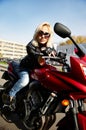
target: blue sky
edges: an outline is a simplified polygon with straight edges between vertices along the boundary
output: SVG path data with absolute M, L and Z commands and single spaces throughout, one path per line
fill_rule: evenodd
M 17 42 L 26 44 L 31 40 L 34 33 L 36 27 L 41 23 L 45 21 L 49 22 L 53 27 L 55 23 L 58 22 L 62 23 L 69 27 L 72 32 L 72 35 L 82 35 L 86 36 L 86 0 L 0 0 L 0 39 L 6 40 L 9 41 Z M 59 43 L 62 39 L 58 36 L 55 33 L 54 36 L 54 42 L 58 42 Z

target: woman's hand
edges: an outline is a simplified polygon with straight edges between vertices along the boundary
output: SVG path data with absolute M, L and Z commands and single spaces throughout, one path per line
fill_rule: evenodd
M 57 53 L 55 53 L 57 52 L 53 50 L 49 55 L 50 58 L 51 56 L 55 57 Z

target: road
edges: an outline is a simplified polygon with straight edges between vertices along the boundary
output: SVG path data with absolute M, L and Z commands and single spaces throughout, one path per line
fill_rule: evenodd
M 13 120 L 13 123 L 7 123 L 0 115 L 0 130 L 26 130 L 22 123 L 16 115 L 17 114 L 13 114 L 13 118 L 12 116 Z M 56 130 L 56 126 L 55 128 L 57 121 L 58 123 L 58 119 L 59 121 L 64 115 L 60 113 L 57 114 L 57 119 L 53 126 L 48 130 Z M 1 79 L 1 77 L 3 73 L 4 72 L 0 71 L 0 85 L 3 85 L 5 81 L 6 80 Z

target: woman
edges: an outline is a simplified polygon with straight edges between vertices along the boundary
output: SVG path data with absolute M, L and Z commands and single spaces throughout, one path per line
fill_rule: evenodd
M 44 55 L 55 56 L 56 53 L 53 46 L 52 42 L 53 30 L 51 26 L 48 22 L 43 22 L 45 23 L 40 24 L 36 29 L 32 40 L 28 43 L 26 47 L 27 51 L 27 53 L 28 55 L 23 58 L 20 63 L 20 66 L 19 79 L 14 85 L 12 89 L 11 89 L 9 93 L 10 99 L 9 97 L 10 101 L 11 102 L 14 97 L 15 97 L 17 92 L 19 91 L 28 84 L 30 80 L 29 75 L 30 71 L 36 67 L 37 67 L 38 63 L 37 65 L 36 58 L 36 54 L 41 52 L 43 53 L 45 49 L 46 48 L 47 48 L 46 55 L 44 52 Z

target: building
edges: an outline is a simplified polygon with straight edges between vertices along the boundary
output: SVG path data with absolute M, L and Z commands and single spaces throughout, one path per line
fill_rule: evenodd
M 61 45 L 57 46 L 56 51 L 57 49 L 57 52 L 61 51 L 65 53 L 67 53 L 71 55 L 73 55 L 74 54 L 75 56 L 74 50 L 75 46 L 74 44 L 69 44 L 71 45 L 65 44 L 67 45 Z M 82 43 L 80 44 L 81 43 L 77 44 L 86 48 L 86 43 Z
M 18 59 L 24 57 L 26 54 L 26 46 L 25 45 L 12 42 L 9 42 L 4 40 L 0 40 L 0 50 L 1 58 L 14 59 Z
M 76 53 L 74 51 L 75 45 L 73 44 L 69 45 L 67 44 L 65 45 L 61 45 L 57 46 L 56 50 L 58 51 L 56 52 L 63 52 L 67 54 L 66 57 L 68 64 L 70 64 L 70 56 L 76 56 L 77 57 Z M 82 46 L 83 50 L 85 48 L 86 50 L 86 43 L 82 43 L 77 45 Z

